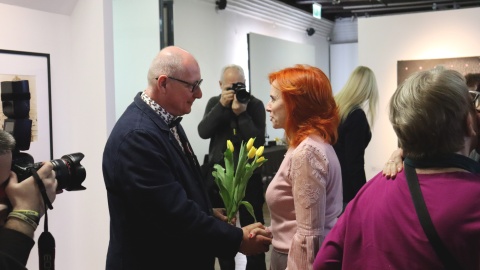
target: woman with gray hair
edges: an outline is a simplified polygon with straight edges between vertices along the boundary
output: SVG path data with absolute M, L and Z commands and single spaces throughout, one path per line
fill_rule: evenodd
M 414 74 L 398 87 L 390 101 L 390 120 L 396 133 L 405 158 L 405 169 L 397 175 L 395 180 L 390 180 L 379 173 L 363 187 L 349 205 L 325 240 L 315 260 L 313 269 L 480 269 L 480 174 L 480 165 L 467 157 L 477 145 L 478 125 L 474 105 L 463 77 L 460 73 L 442 67 Z

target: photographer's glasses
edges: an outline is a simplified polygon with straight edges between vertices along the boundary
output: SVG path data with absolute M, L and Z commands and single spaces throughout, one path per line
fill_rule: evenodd
M 190 83 L 186 81 L 169 76 L 167 76 L 167 78 L 180 82 L 191 87 L 191 92 L 193 93 L 197 87 L 201 87 L 200 86 L 203 81 L 203 79 L 201 79 L 192 83 Z M 154 78 L 157 80 L 158 80 L 158 77 Z
M 480 110 L 480 92 L 474 91 L 469 91 L 470 96 L 471 95 L 474 106 L 477 110 L 477 111 Z

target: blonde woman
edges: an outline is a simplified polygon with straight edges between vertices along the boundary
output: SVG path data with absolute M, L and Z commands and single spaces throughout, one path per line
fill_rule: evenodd
M 335 96 L 335 100 L 339 108 L 340 124 L 338 130 L 338 142 L 333 146 L 340 162 L 342 174 L 343 194 L 343 199 L 344 207 L 349 201 L 353 199 L 362 186 L 366 183 L 366 179 L 364 167 L 364 154 L 372 136 L 371 131 L 375 118 L 375 114 L 378 104 L 378 90 L 375 75 L 370 68 L 363 66 L 358 66 L 351 74 L 347 82 L 340 92 Z M 366 119 L 368 114 L 370 122 Z

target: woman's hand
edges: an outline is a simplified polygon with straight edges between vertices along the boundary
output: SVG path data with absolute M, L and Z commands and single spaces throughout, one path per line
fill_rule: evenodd
M 261 235 L 266 237 L 269 238 L 273 238 L 273 236 L 271 232 L 269 231 L 268 227 L 264 227 L 266 228 L 255 228 L 250 231 L 249 238 L 253 238 L 257 235 Z
M 397 173 L 401 172 L 403 168 L 403 149 L 399 148 L 398 149 L 394 151 L 391 155 L 389 160 L 385 163 L 383 170 L 383 176 L 384 176 L 388 179 L 395 179 Z

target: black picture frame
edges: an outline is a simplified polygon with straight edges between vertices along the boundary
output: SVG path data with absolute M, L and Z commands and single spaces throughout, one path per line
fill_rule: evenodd
M 31 97 L 30 104 L 30 118 L 33 122 L 32 127 L 32 139 L 29 150 L 21 151 L 30 154 L 36 161 L 53 160 L 53 143 L 51 87 L 50 54 L 34 52 L 0 49 L 0 81 L 12 81 L 14 78 L 29 81 Z M 0 109 L 0 124 L 3 130 L 4 120 L 6 117 L 3 113 L 3 105 Z

